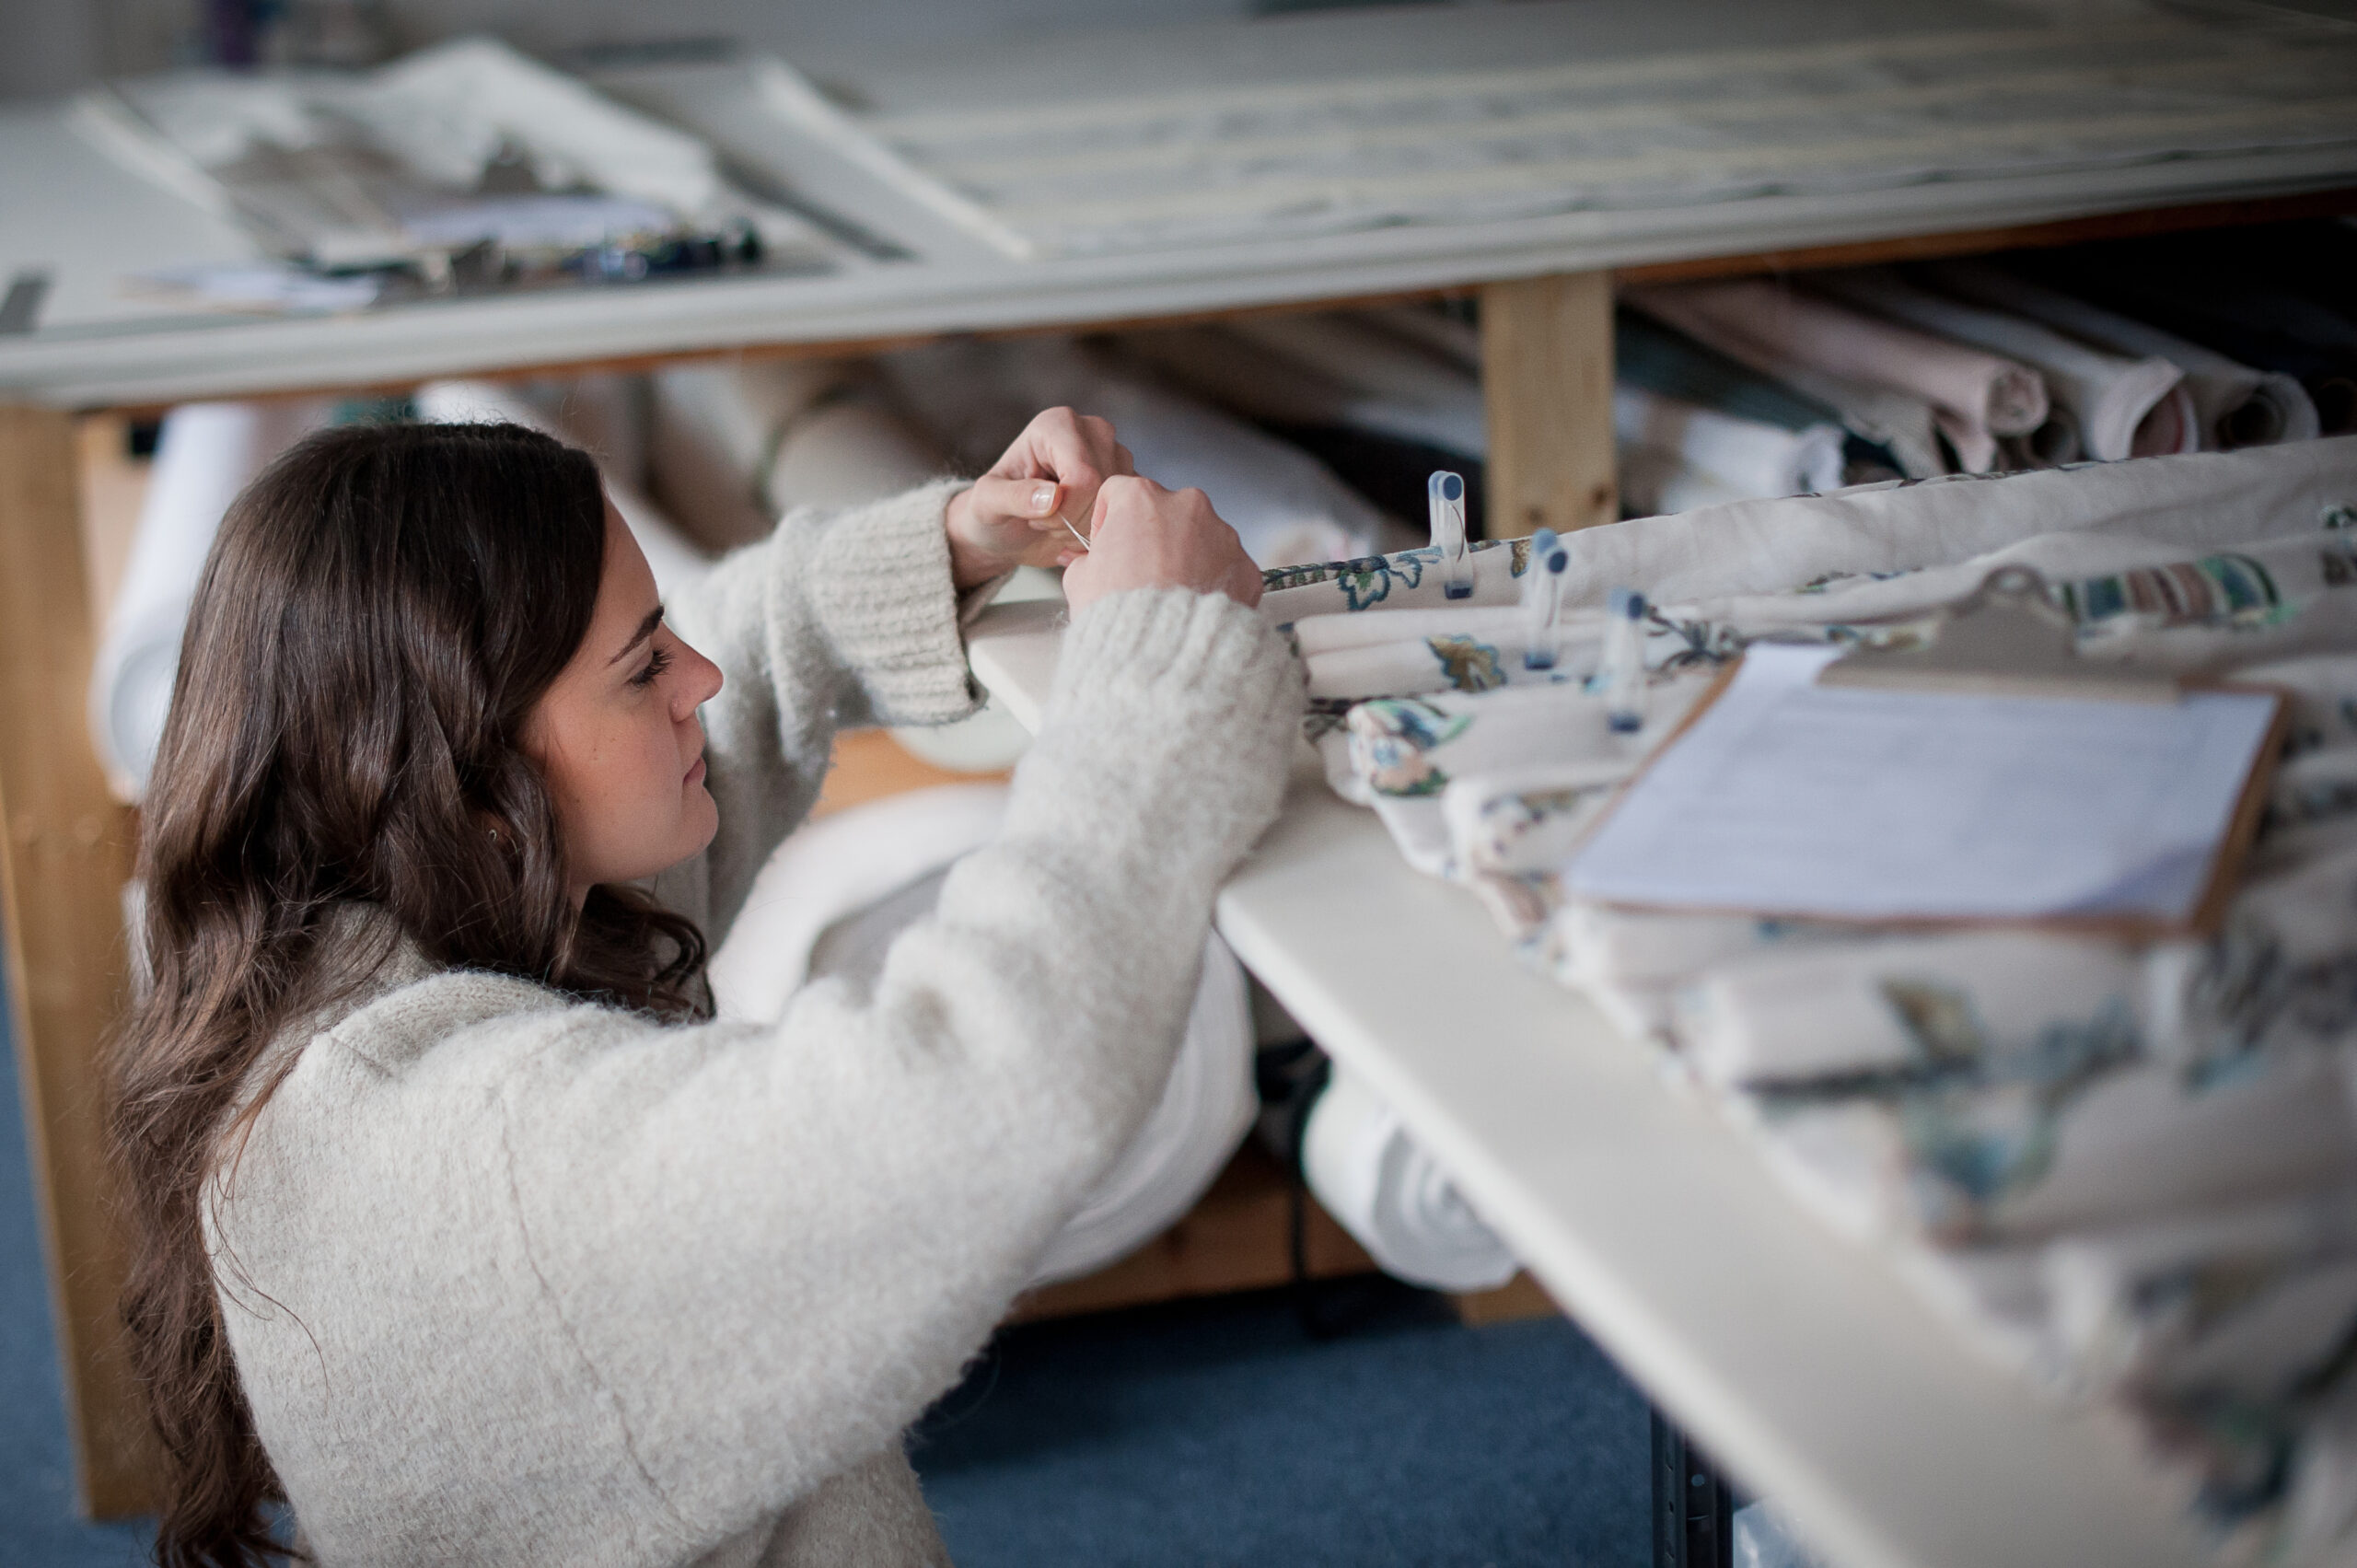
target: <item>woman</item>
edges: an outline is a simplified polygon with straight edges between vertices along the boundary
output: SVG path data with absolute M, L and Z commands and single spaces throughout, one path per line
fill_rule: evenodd
M 1135 479 L 1109 426 L 1057 410 L 1038 419 L 990 475 L 834 516 L 797 513 L 668 606 L 582 454 L 508 425 L 349 429 L 313 436 L 256 481 L 226 517 L 200 588 L 145 819 L 146 989 L 122 1040 L 113 1123 L 137 1227 L 131 1338 L 174 1469 L 157 1553 L 166 1564 L 252 1564 L 273 1553 L 261 1504 L 282 1491 L 319 1563 L 929 1564 L 944 1557 L 899 1436 L 983 1342 L 1040 1250 L 1153 1103 L 1182 1025 L 1213 889 L 1275 810 L 1299 699 L 1291 660 L 1254 611 L 1259 576 L 1202 497 Z M 869 994 L 816 984 L 772 1027 L 714 1023 L 699 971 L 767 854 L 811 807 L 838 725 L 948 721 L 971 709 L 957 605 L 1020 562 L 1065 563 L 1073 619 L 1045 724 L 1016 779 L 1003 835 L 948 877 L 935 915 L 900 938 Z M 1064 516 L 1093 519 L 1089 552 L 1075 550 Z

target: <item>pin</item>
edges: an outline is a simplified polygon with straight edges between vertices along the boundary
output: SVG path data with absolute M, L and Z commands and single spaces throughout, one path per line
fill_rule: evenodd
M 1070 519 L 1058 513 L 1058 517 L 1072 534 L 1085 552 L 1090 550 L 1090 542 L 1088 537 L 1081 532 Z
M 1643 596 L 1625 587 L 1614 587 L 1608 598 L 1609 618 L 1596 677 L 1606 701 L 1608 725 L 1614 733 L 1633 733 L 1642 727 L 1645 677 L 1642 640 L 1642 620 L 1647 605 Z
M 1428 502 L 1432 546 L 1440 552 L 1444 571 L 1444 594 L 1452 600 L 1470 598 L 1474 586 L 1466 526 L 1463 480 L 1457 473 L 1436 470 L 1428 478 Z
M 1531 537 L 1529 564 L 1522 584 L 1522 605 L 1525 612 L 1527 634 L 1524 666 L 1530 670 L 1550 669 L 1556 665 L 1559 649 L 1562 589 L 1570 558 L 1552 529 L 1540 528 Z

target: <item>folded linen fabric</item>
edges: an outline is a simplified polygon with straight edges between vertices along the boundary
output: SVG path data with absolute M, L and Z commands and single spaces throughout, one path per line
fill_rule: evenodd
M 2249 881 L 2232 900 L 2219 932 L 2178 970 L 2175 996 L 2159 996 L 2177 1009 L 2160 1040 L 2189 1073 L 2203 1078 L 2231 1077 L 2255 1060 L 2337 1049 L 2357 1032 L 2357 999 L 2351 996 L 2348 976 L 2357 966 L 2357 848 L 2343 846 L 2305 864 Z
M 958 460 L 975 470 L 986 467 L 1041 409 L 1063 404 L 1110 420 L 1142 475 L 1171 487 L 1201 487 L 1263 568 L 1310 561 L 1334 561 L 1376 548 L 1384 531 L 1381 515 L 1310 456 L 1097 351 L 1072 343 L 960 342 L 903 351 L 879 360 L 895 393 Z
M 1528 684 L 1555 685 L 1585 679 L 1595 668 L 1605 633 L 1605 616 L 1594 611 L 1566 613 L 1544 645 L 1550 661 L 1534 668 L 1527 658 L 1535 647 L 1527 618 L 1520 609 L 1477 607 L 1450 610 L 1401 610 L 1376 616 L 1320 615 L 1293 623 L 1312 698 L 1410 696 L 1434 691 L 1477 692 Z
M 1786 366 L 1891 389 L 1929 402 L 1967 471 L 1986 471 L 1995 464 L 1997 436 L 2027 434 L 2047 418 L 2048 392 L 2037 372 L 2019 362 L 1768 283 L 1747 281 L 1652 286 L 1628 291 L 1629 304 L 1705 343 L 1784 378 Z
M 2357 439 L 2340 439 L 1988 477 L 1954 476 L 1933 482 L 1854 487 L 1830 494 L 1736 504 L 1588 528 L 1562 536 L 1568 556 L 1564 604 L 1600 609 L 1613 587 L 1634 587 L 1655 604 L 1678 605 L 1735 595 L 1785 593 L 1806 586 L 1957 563 L 2040 535 L 2096 530 L 2159 543 L 2214 549 L 2250 540 L 2316 534 L 2340 519 L 2357 519 Z M 1284 622 L 1318 610 L 1443 601 L 1437 588 L 1396 599 L 1388 562 L 1306 571 L 1340 574 L 1318 600 L 1284 596 L 1271 618 Z M 1485 574 L 1478 555 L 1475 602 L 1513 602 L 1509 574 Z
M 1459 776 L 1446 785 L 1440 797 L 1441 820 L 1447 836 L 1449 863 L 1462 875 L 1525 876 L 1552 871 L 1567 856 L 1631 772 L 1629 761 L 1620 756 L 1554 761 Z
M 1613 728 L 1608 700 L 1576 682 L 1362 702 L 1350 710 L 1346 722 L 1354 765 L 1376 797 L 1436 798 L 1454 778 L 1536 766 L 1611 762 L 1632 768 L 1661 743 L 1709 682 L 1689 676 L 1655 684 L 1645 694 L 1643 728 L 1630 733 Z
M 1902 638 L 1917 634 L 1898 622 L 1924 616 L 1970 591 L 1996 566 L 2017 563 L 2041 571 L 2055 608 L 2073 624 L 2080 656 L 2183 675 L 2216 673 L 2349 645 L 2357 622 L 2357 536 L 2332 530 L 2245 541 L 2202 552 L 2102 533 L 2036 538 L 1967 563 L 1876 580 L 1831 585 L 1820 593 L 1756 596 L 1658 608 L 1651 618 L 1655 643 L 1674 637 L 1700 649 L 1732 650 L 1761 635 Z
M 1778 1088 L 1746 1098 L 1771 1162 L 1807 1205 L 1863 1238 L 1910 1236 L 1945 1243 L 1982 1240 L 2027 1241 L 2190 1209 L 2280 1195 L 2345 1179 L 2357 1166 L 2357 1132 L 2335 1060 L 2314 1052 L 2253 1059 L 2240 1074 L 2197 1077 L 2167 1063 L 2142 1060 L 2137 1025 L 2126 1009 L 2107 1005 L 2019 1050 L 1872 1085 Z
M 2049 1316 L 2063 1356 L 2067 1390 L 2076 1396 L 2104 1394 L 2130 1383 L 2163 1396 L 2228 1395 L 2253 1403 L 2285 1400 L 2342 1351 L 2357 1326 L 2357 1186 L 2343 1181 L 2281 1199 L 2161 1218 L 2127 1227 L 2065 1237 L 2047 1246 L 2041 1259 Z
M 1641 514 L 1681 511 L 1728 501 L 1784 496 L 1836 489 L 1842 482 L 1844 433 L 1839 425 L 1823 422 L 1794 432 L 1624 385 L 1616 388 L 1613 403 L 1624 508 Z
M 1301 1154 L 1303 1176 L 1318 1201 L 1387 1273 L 1436 1291 L 1473 1291 L 1501 1286 L 1516 1272 L 1516 1260 L 1469 1203 L 1444 1169 L 1410 1137 L 1397 1114 L 1343 1063 L 1337 1062 L 1304 1127 Z
M 2142 972 L 2134 954 L 2120 945 L 2011 929 L 1840 942 L 1740 957 L 1714 965 L 1676 1001 L 1676 1031 L 1693 1068 L 1705 1082 L 1725 1088 L 1920 1071 L 2028 1046 L 2056 1029 L 2076 1029 L 2108 1006 L 2134 1015 Z
M 1406 610 L 1508 607 L 1519 602 L 1519 580 L 1527 570 L 1531 546 L 1528 539 L 1470 541 L 1469 548 L 1473 582 L 1469 597 L 1452 600 L 1446 592 L 1439 549 L 1428 545 L 1389 553 L 1264 569 L 1260 613 L 1273 626 L 1297 625 L 1310 618 L 1383 609 L 1387 614 Z
M 2303 1430 L 2289 1471 L 2274 1548 L 2277 1559 L 2288 1568 L 2338 1568 L 2351 1561 L 2352 1543 L 2357 1543 L 2357 1376 L 2344 1376 L 2319 1395 L 2315 1411 Z
M 2024 317 L 1962 303 L 1915 286 L 1889 269 L 1872 268 L 1816 275 L 1810 286 L 1834 299 L 2031 366 L 2042 376 L 2050 398 L 2071 411 L 2088 456 L 2103 460 L 2192 451 L 2199 446 L 2199 426 L 2189 400 L 2176 395 L 2183 373 L 2167 360 L 2152 355 L 2133 359 L 2105 354 Z
M 990 840 L 1004 816 L 1006 789 L 974 784 L 914 792 L 839 812 L 809 824 L 784 842 L 757 876 L 744 909 L 710 964 L 715 1002 L 723 1017 L 766 1019 L 780 1016 L 804 983 L 871 985 L 897 935 L 930 915 L 950 863 Z M 1215 935 L 1207 942 L 1201 980 L 1170 1075 L 1144 1125 L 1033 1266 L 1034 1285 L 1089 1273 L 1132 1251 L 1181 1217 L 1216 1178 L 1246 1136 L 1260 1108 L 1252 1079 L 1253 1040 L 1245 980 L 1232 955 Z
M 524 425 L 572 446 L 584 447 L 583 439 L 551 411 L 512 388 L 494 383 L 456 380 L 430 383 L 419 389 L 413 399 L 419 419 L 431 424 L 509 423 Z M 698 579 L 709 569 L 713 559 L 639 490 L 600 468 L 607 494 L 644 552 L 660 593 L 668 597 Z
M 88 727 L 110 789 L 122 801 L 134 804 L 144 792 L 168 714 L 186 620 L 206 559 L 229 504 L 273 459 L 330 417 L 324 402 L 289 401 L 262 403 L 192 403 L 171 409 L 162 424 L 148 486 L 93 668 L 87 697 Z
M 1924 274 L 1946 294 L 2031 319 L 2114 354 L 2167 360 L 2184 374 L 2183 387 L 2192 401 L 2203 449 L 2216 450 L 2316 438 L 2321 431 L 2313 401 L 2293 377 L 2245 366 L 2204 346 L 1984 262 L 1946 261 L 1925 267 Z
M 2357 744 L 2357 653 L 2326 653 L 2246 666 L 2234 672 L 2237 680 L 2282 687 L 2291 694 L 2286 754 L 2292 756 L 2328 747 Z

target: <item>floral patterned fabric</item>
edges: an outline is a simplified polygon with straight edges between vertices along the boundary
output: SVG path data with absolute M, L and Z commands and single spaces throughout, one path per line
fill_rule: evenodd
M 1473 889 L 1527 962 L 1584 993 L 1720 1108 L 1797 1201 L 1847 1234 L 1886 1249 L 1905 1276 L 1975 1342 L 2060 1398 L 2107 1400 L 2133 1415 L 2201 1520 L 2238 1551 L 2287 1562 L 2336 1560 L 2357 1539 L 2357 443 L 2118 465 L 2114 471 L 1934 486 L 1936 506 L 1849 494 L 1723 509 L 1724 559 L 1705 559 L 1703 513 L 1570 537 L 1577 589 L 1558 666 L 1541 679 L 1515 679 L 1515 557 L 1488 550 L 1473 605 L 1450 610 L 1413 555 L 1301 572 L 1268 597 L 1312 672 L 1330 777 L 1375 808 L 1409 862 Z M 1728 661 L 1759 637 L 1910 646 L 1936 635 L 1938 611 L 2008 562 L 2038 568 L 2086 658 L 2272 683 L 2290 692 L 2290 736 L 2246 881 L 2214 938 L 2138 946 L 2024 931 L 1897 935 L 1739 915 L 1631 911 L 1566 900 L 1556 872 L 1588 825 Z M 1612 732 L 1594 684 L 1605 587 L 1685 587 L 1645 614 L 1646 721 L 1634 737 Z M 1790 526 L 1782 580 L 1764 565 L 1771 519 Z M 2235 473 L 2202 467 L 2172 505 L 2163 474 L 2232 460 Z M 1967 492 L 2003 517 L 1958 514 Z

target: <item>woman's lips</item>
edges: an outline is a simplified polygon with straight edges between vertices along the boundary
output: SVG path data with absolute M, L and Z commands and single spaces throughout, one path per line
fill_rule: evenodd
M 706 764 L 704 759 L 700 756 L 685 774 L 683 787 L 692 787 L 702 783 L 706 775 Z

